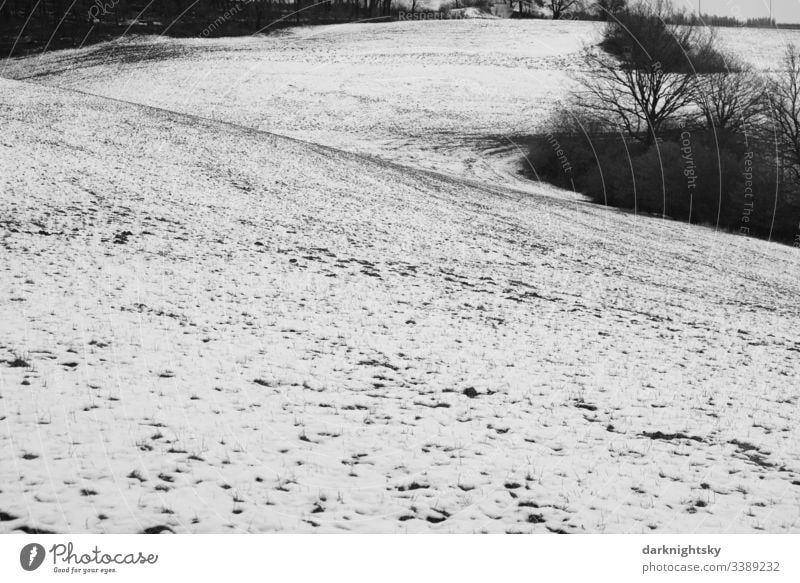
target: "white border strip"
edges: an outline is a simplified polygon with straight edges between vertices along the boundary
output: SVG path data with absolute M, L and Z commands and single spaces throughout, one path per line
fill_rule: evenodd
M 111 582 L 176 581 L 270 582 L 279 581 L 370 583 L 426 581 L 500 583 L 523 581 L 607 581 L 616 583 L 631 581 L 800 581 L 800 559 L 797 554 L 799 535 L 594 535 L 572 536 L 544 535 L 507 536 L 453 535 L 193 535 L 171 536 L 117 535 L 0 535 L 0 581 L 107 581 Z M 37 543 L 47 551 L 39 569 L 28 572 L 21 565 L 23 547 Z M 151 559 L 144 564 L 124 564 L 142 557 Z M 72 542 L 72 556 L 67 554 Z

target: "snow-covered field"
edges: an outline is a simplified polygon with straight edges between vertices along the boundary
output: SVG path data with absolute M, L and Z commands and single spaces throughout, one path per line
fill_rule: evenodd
M 578 66 L 575 55 L 598 31 L 590 24 L 486 20 L 294 29 L 275 37 L 214 40 L 140 39 L 0 64 L 0 98 L 0 531 L 129 532 L 167 528 L 175 532 L 708 532 L 800 532 L 798 251 L 794 248 L 601 208 L 515 177 L 506 157 L 486 155 L 487 138 L 538 130 Z M 781 38 L 758 31 L 749 58 L 773 63 Z
M 580 51 L 600 38 L 601 24 L 586 22 L 471 20 L 351 24 L 290 29 L 273 36 L 209 39 L 128 38 L 123 41 L 0 64 L 0 75 L 64 87 L 225 121 L 408 164 L 531 191 L 529 181 L 518 178 L 522 151 L 517 138 L 541 131 L 582 68 Z M 775 68 L 785 42 L 800 44 L 800 31 L 779 31 L 718 29 L 720 43 L 760 69 Z
M 567 73 L 581 67 L 577 57 L 584 44 L 597 36 L 598 28 L 590 23 L 521 22 L 504 20 L 477 20 L 301 27 L 273 36 L 211 40 L 143 38 L 8 63 L 3 75 L 70 88 L 230 122 L 426 168 L 493 181 L 502 181 L 524 190 L 530 185 L 516 176 L 521 155 L 514 138 L 541 128 L 570 80 Z

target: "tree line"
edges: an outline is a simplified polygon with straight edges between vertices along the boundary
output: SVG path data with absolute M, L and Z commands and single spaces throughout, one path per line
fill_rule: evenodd
M 252 34 L 259 31 L 300 24 L 329 23 L 363 20 L 376 21 L 404 18 L 411 12 L 438 12 L 440 17 L 456 14 L 451 10 L 473 6 L 490 13 L 495 0 L 151 0 L 0 0 L 0 52 L 4 56 L 39 50 L 63 48 L 110 39 L 122 33 L 133 32 L 179 36 L 215 36 Z M 529 17 L 610 21 L 627 8 L 628 0 L 508 0 L 515 9 L 514 17 Z M 771 19 L 757 19 L 743 23 L 735 19 L 721 17 L 688 15 L 681 10 L 664 15 L 670 23 L 694 25 L 700 22 L 721 26 L 777 26 Z
M 396 17 L 398 10 L 397 0 L 153 0 L 0 0 L 0 50 L 8 57 L 13 46 L 15 54 L 31 50 L 63 48 L 112 38 L 126 31 L 132 32 L 181 36 L 214 36 L 251 34 L 269 28 L 295 25 Z
M 606 21 L 613 19 L 614 15 L 625 9 L 628 4 L 628 0 L 516 0 L 519 13 L 524 13 L 524 3 L 530 1 L 532 5 L 541 9 L 540 13 L 531 12 L 527 15 L 531 17 L 542 16 L 556 20 L 563 19 L 597 20 Z M 712 14 L 689 12 L 684 8 L 674 9 L 668 14 L 662 14 L 669 24 L 722 27 L 779 28 L 795 29 L 800 28 L 800 24 L 788 24 L 778 23 L 770 17 L 766 17 L 742 19 L 732 16 L 724 16 Z

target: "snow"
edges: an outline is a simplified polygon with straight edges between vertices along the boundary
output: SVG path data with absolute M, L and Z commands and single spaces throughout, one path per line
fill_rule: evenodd
M 0 211 L 3 249 L 0 271 L 0 531 L 31 528 L 60 532 L 135 532 L 164 525 L 177 532 L 799 532 L 800 450 L 798 446 L 798 254 L 790 247 L 599 207 L 551 188 L 521 181 L 501 157 L 481 156 L 481 137 L 534 131 L 567 83 L 576 52 L 597 29 L 585 23 L 468 20 L 294 29 L 280 36 L 206 41 L 147 38 L 9 62 L 0 83 Z
M 0 67 L 0 75 L 32 80 L 248 126 L 411 165 L 530 191 L 530 181 L 519 178 L 521 145 L 518 137 L 542 131 L 581 70 L 580 50 L 598 41 L 602 24 L 584 21 L 498 20 L 428 21 L 297 27 L 274 35 L 220 39 L 170 39 L 134 36 L 114 43 L 9 62 Z M 717 31 L 721 44 L 761 69 L 775 68 L 785 42 L 800 43 L 800 32 L 724 28 Z M 553 196 L 575 198 L 570 192 L 552 191 Z
M 584 21 L 492 20 L 405 22 L 299 27 L 275 35 L 221 39 L 169 39 L 136 36 L 115 43 L 6 63 L 2 74 L 222 120 L 421 167 L 529 190 L 529 181 L 520 179 L 520 137 L 543 130 L 582 67 L 580 51 L 598 40 L 602 25 Z M 724 28 L 717 31 L 721 44 L 761 69 L 775 68 L 785 42 L 800 43 L 800 32 Z M 562 191 L 554 195 L 575 198 Z
M 470 20 L 300 27 L 278 35 L 213 40 L 142 37 L 65 54 L 59 53 L 9 64 L 5 74 L 239 124 L 417 166 L 493 181 L 499 180 L 519 189 L 529 189 L 529 182 L 518 177 L 520 154 L 515 138 L 541 129 L 569 81 L 567 72 L 578 70 L 580 49 L 598 34 L 596 25 L 582 22 L 565 25 L 540 20 L 535 28 L 523 21 L 493 20 Z

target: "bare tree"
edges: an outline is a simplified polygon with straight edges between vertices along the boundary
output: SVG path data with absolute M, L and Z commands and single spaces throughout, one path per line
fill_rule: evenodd
M 768 93 L 769 97 L 771 118 L 773 122 L 778 145 L 779 155 L 785 166 L 791 170 L 795 179 L 800 181 L 800 52 L 795 46 L 790 44 L 787 48 L 783 60 L 781 69 L 776 76 L 770 80 Z
M 757 128 L 757 122 L 765 112 L 767 103 L 763 80 L 750 66 L 740 62 L 734 57 L 726 57 L 729 70 L 710 73 L 699 76 L 695 102 L 708 128 L 712 130 L 734 131 L 740 129 L 747 131 L 748 127 L 753 127 L 754 132 Z
M 553 20 L 558 20 L 571 11 L 580 7 L 581 5 L 581 0 L 534 0 L 535 4 L 540 7 L 544 7 L 551 12 Z
M 698 72 L 708 73 L 717 71 L 723 59 L 713 48 L 713 36 L 700 28 L 670 24 L 673 11 L 670 3 L 665 0 L 655 0 L 651 5 L 642 1 L 620 14 L 618 19 L 608 24 L 601 44 L 608 52 L 588 50 L 583 54 L 588 72 L 583 81 L 585 91 L 579 102 L 580 106 L 590 111 L 608 126 L 622 129 L 628 136 L 650 145 L 655 141 L 669 120 L 696 101 Z
M 588 99 L 581 100 L 582 107 L 590 110 L 608 126 L 622 129 L 628 136 L 642 141 L 648 146 L 653 143 L 669 119 L 693 102 L 696 88 L 695 77 L 692 73 L 670 73 L 657 62 L 644 66 L 621 65 L 613 57 L 595 52 L 586 52 L 585 63 L 592 68 L 592 74 L 583 80 Z

